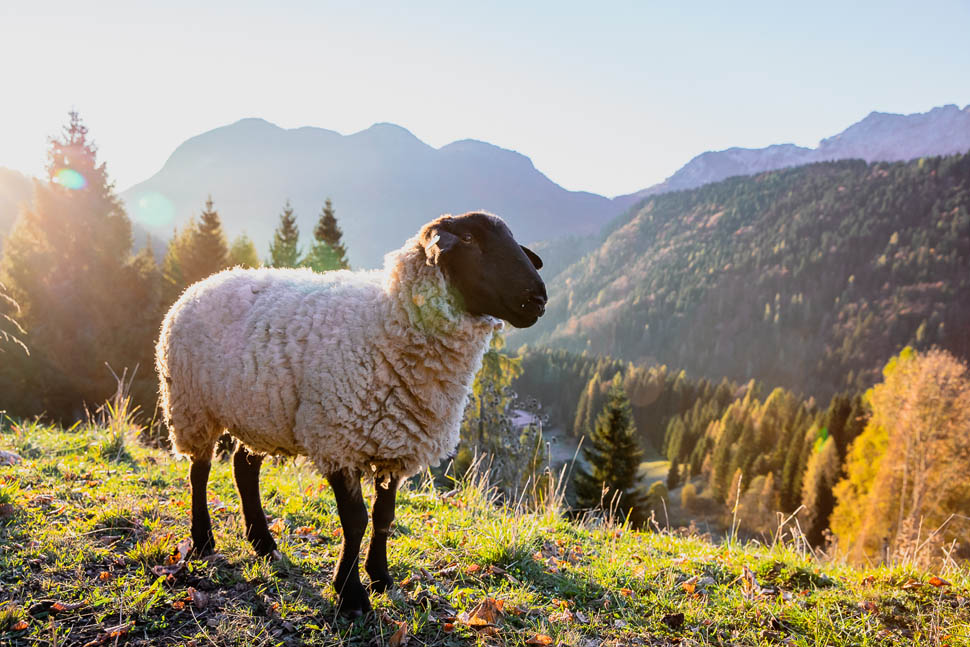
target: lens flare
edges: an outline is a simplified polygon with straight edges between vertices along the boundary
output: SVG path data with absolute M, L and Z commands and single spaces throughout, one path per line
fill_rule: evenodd
M 135 201 L 132 216 L 135 221 L 152 229 L 157 229 L 169 226 L 174 222 L 175 212 L 174 206 L 170 200 L 160 193 L 156 192 L 148 192 L 137 197 Z
M 68 168 L 61 168 L 55 173 L 53 181 L 68 189 L 75 190 L 83 189 L 87 186 L 87 182 L 83 175 L 74 169 Z

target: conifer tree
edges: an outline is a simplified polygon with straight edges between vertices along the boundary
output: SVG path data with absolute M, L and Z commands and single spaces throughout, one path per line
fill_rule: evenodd
M 621 376 L 617 374 L 608 391 L 606 404 L 596 420 L 595 426 L 583 451 L 587 464 L 579 467 L 576 476 L 577 503 L 582 508 L 593 508 L 602 504 L 603 508 L 625 517 L 639 511 L 644 506 L 644 495 L 637 486 L 636 475 L 643 453 L 636 441 L 630 402 L 623 388 Z
M 327 198 L 314 233 L 315 240 L 303 261 L 302 264 L 318 272 L 340 269 L 348 269 L 349 265 L 346 258 L 346 250 L 342 242 L 342 232 L 337 223 L 331 199 Z
M 672 461 L 666 478 L 668 490 L 673 490 L 680 486 L 681 480 L 681 475 L 678 463 Z
M 841 466 L 836 440 L 832 435 L 817 441 L 806 468 L 802 486 L 801 502 L 804 507 L 801 516 L 804 522 L 803 526 L 807 539 L 814 545 L 820 545 L 823 540 L 823 532 L 827 528 L 835 503 L 833 489 L 840 476 Z
M 97 161 L 96 148 L 77 112 L 71 112 L 61 135 L 49 141 L 46 182 L 35 182 L 32 203 L 24 210 L 6 242 L 0 266 L 0 279 L 23 310 L 17 320 L 29 333 L 31 359 L 26 370 L 44 392 L 28 394 L 41 402 L 49 416 L 66 420 L 81 414 L 84 402 L 97 404 L 112 393 L 115 381 L 105 367 L 105 361 L 118 371 L 142 364 L 144 378 L 149 379 L 151 340 L 158 326 L 153 304 L 137 302 L 138 295 L 153 292 L 149 283 L 158 279 L 152 268 L 133 260 L 131 223 L 115 193 L 104 164 Z M 19 408 L 21 394 L 0 384 L 0 400 L 12 399 Z M 136 309 L 140 317 L 131 317 Z
M 266 265 L 276 268 L 298 267 L 300 263 L 301 251 L 298 246 L 299 236 L 299 231 L 293 209 L 288 199 L 280 216 L 280 221 L 270 246 L 270 257 Z
M 228 258 L 228 263 L 230 267 L 258 268 L 261 264 L 256 247 L 252 240 L 244 233 L 236 237 L 232 242 L 229 249 Z
M 174 231 L 166 249 L 166 253 L 163 259 L 161 271 L 163 300 L 167 304 L 173 303 L 190 283 L 182 259 L 189 257 L 191 253 L 192 233 L 197 227 L 193 217 L 182 229 Z
M 172 303 L 186 287 L 228 267 L 229 263 L 229 252 L 218 213 L 214 208 L 211 196 L 209 196 L 198 221 L 192 218 L 181 231 L 176 232 L 169 244 L 163 261 L 164 297 L 166 303 Z
M 211 194 L 207 199 L 199 220 L 194 247 L 194 260 L 197 265 L 195 269 L 203 277 L 224 269 L 228 263 L 228 248 L 218 212 L 214 209 Z

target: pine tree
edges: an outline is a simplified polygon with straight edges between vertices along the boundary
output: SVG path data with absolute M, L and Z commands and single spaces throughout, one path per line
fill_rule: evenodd
M 276 268 L 298 267 L 300 263 L 301 251 L 298 246 L 299 231 L 293 209 L 288 199 L 280 216 L 280 222 L 274 233 L 273 241 L 270 246 L 270 257 L 266 265 Z
M 194 269 L 202 278 L 225 268 L 228 263 L 228 248 L 226 238 L 223 232 L 220 218 L 218 212 L 214 209 L 211 195 L 209 195 L 199 219 L 198 227 L 195 233 L 194 253 L 196 266 Z
M 830 436 L 817 441 L 813 452 L 808 462 L 803 480 L 801 499 L 803 510 L 801 514 L 804 529 L 807 539 L 814 545 L 822 545 L 824 529 L 828 528 L 829 520 L 835 505 L 833 490 L 840 475 L 841 465 L 835 437 Z
M 256 247 L 252 240 L 244 233 L 236 237 L 232 242 L 229 249 L 228 258 L 229 267 L 258 268 L 261 264 Z
M 669 468 L 667 478 L 666 478 L 668 490 L 673 490 L 680 486 L 681 480 L 681 475 L 679 467 L 677 463 L 672 461 Z
M 583 450 L 587 465 L 579 466 L 576 476 L 577 503 L 582 508 L 593 508 L 602 504 L 603 508 L 626 518 L 644 505 L 643 496 L 636 483 L 637 472 L 643 453 L 636 441 L 630 403 L 622 386 L 621 378 L 618 374 L 612 383 L 608 392 L 606 405 L 598 416 L 588 444 Z
M 209 196 L 198 221 L 193 217 L 181 231 L 176 232 L 170 242 L 163 260 L 164 298 L 167 303 L 172 303 L 186 287 L 224 269 L 229 266 L 229 251 L 218 213 L 214 208 L 211 196 Z
M 301 263 L 317 272 L 321 272 L 338 269 L 348 269 L 349 265 L 346 258 L 346 250 L 342 242 L 342 232 L 337 223 L 331 200 L 327 198 L 319 220 L 314 232 L 315 241 Z
M 163 301 L 167 304 L 173 304 L 185 288 L 191 284 L 185 262 L 191 255 L 193 231 L 197 228 L 193 217 L 182 229 L 174 231 L 166 249 L 161 268 Z
M 6 242 L 0 266 L 0 278 L 22 310 L 18 320 L 29 334 L 31 357 L 26 378 L 43 392 L 30 394 L 52 417 L 69 420 L 82 414 L 84 402 L 93 404 L 104 400 L 115 388 L 114 380 L 105 367 L 105 361 L 118 371 L 143 364 L 139 376 L 150 380 L 150 344 L 159 324 L 153 304 L 137 302 L 138 296 L 153 291 L 149 283 L 158 278 L 132 258 L 132 228 L 103 163 L 98 163 L 96 149 L 77 113 L 73 111 L 61 135 L 49 141 L 46 183 L 35 182 L 32 204 L 24 210 Z M 0 399 L 19 399 L 16 390 L 0 385 Z

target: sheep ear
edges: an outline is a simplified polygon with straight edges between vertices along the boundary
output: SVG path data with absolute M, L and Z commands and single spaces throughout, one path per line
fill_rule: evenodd
M 536 253 L 529 249 L 524 246 L 520 246 L 534 266 L 537 270 L 543 268 L 543 263 L 540 257 Z
M 442 254 L 449 252 L 458 244 L 458 238 L 449 232 L 441 230 L 435 230 L 424 246 L 428 265 L 437 265 Z

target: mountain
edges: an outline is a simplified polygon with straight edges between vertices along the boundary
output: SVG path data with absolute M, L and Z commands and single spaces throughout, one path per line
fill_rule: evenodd
M 30 178 L 10 169 L 0 167 L 0 240 L 9 231 L 19 211 L 20 204 L 31 199 L 32 187 Z
M 697 156 L 663 182 L 634 193 L 616 197 L 615 202 L 622 207 L 629 207 L 647 197 L 671 191 L 690 189 L 738 175 L 747 175 L 822 161 L 846 159 L 863 159 L 867 161 L 905 161 L 925 156 L 948 155 L 970 151 L 970 104 L 961 110 L 955 105 L 945 105 L 926 112 L 906 115 L 874 112 L 835 136 L 823 139 L 815 149 L 784 144 L 755 149 L 741 148 L 705 152 Z
M 961 110 L 954 104 L 934 108 L 928 112 L 906 115 L 872 112 L 864 119 L 839 134 L 821 141 L 817 149 L 813 152 L 811 161 L 820 161 L 855 158 L 871 161 L 904 161 L 926 156 L 949 155 L 970 151 L 970 104 Z
M 841 389 L 871 386 L 886 360 L 904 345 L 944 347 L 963 359 L 970 359 L 970 154 L 891 163 L 854 160 L 820 163 L 730 179 L 699 188 L 653 196 L 607 227 L 595 249 L 571 264 L 549 282 L 547 313 L 534 328 L 513 332 L 508 342 L 604 354 L 633 361 L 682 367 L 695 376 L 744 380 L 752 378 L 823 398 Z
M 178 147 L 156 175 L 122 193 L 134 222 L 144 225 L 154 236 L 166 238 L 201 208 L 210 193 L 230 238 L 245 231 L 264 254 L 286 198 L 295 208 L 304 243 L 308 242 L 325 199 L 331 196 L 354 267 L 379 267 L 386 252 L 397 247 L 423 223 L 443 213 L 487 210 L 503 215 L 520 241 L 530 242 L 558 234 L 580 234 L 594 232 L 620 211 L 608 198 L 591 193 L 566 191 L 537 170 L 527 156 L 475 140 L 457 141 L 437 149 L 426 144 L 405 129 L 385 122 L 349 136 L 318 128 L 284 129 L 260 119 L 247 119 L 195 136 Z

